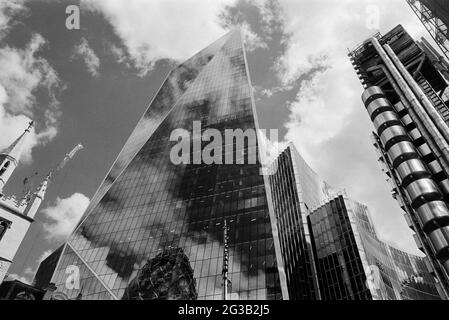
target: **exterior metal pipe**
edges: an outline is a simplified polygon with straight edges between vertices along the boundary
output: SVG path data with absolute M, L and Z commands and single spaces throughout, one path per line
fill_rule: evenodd
M 390 158 L 394 168 L 398 174 L 400 182 L 411 205 L 414 210 L 414 217 L 427 227 L 417 230 L 423 239 L 427 238 L 426 245 L 422 246 L 425 253 L 430 256 L 431 250 L 440 262 L 442 267 L 448 272 L 446 261 L 449 257 L 449 228 L 446 224 L 449 220 L 449 209 L 446 203 L 442 202 L 443 194 L 432 178 L 430 173 L 420 158 L 415 147 L 410 141 L 406 131 L 396 114 L 396 118 L 390 114 L 392 107 L 380 88 L 368 88 L 362 95 L 365 106 L 369 110 L 384 149 Z M 437 263 L 433 268 L 440 270 Z M 441 277 L 447 278 L 442 271 Z M 438 278 L 442 281 L 437 270 Z M 375 101 L 381 100 L 382 104 Z M 427 236 L 423 235 L 423 230 Z
M 427 112 L 432 119 L 438 129 L 444 137 L 447 143 L 449 141 L 449 127 L 435 108 L 421 88 L 416 82 L 411 75 L 404 66 L 388 44 L 385 44 L 383 47 L 403 77 L 424 107 Z
M 424 231 L 434 228 L 434 224 L 439 224 L 441 220 L 449 220 L 449 212 L 447 207 L 443 201 L 433 201 L 425 204 L 419 207 L 416 211 L 420 222 L 422 226 Z
M 418 116 L 416 111 L 412 108 L 409 102 L 406 98 L 402 90 L 396 82 L 390 73 L 384 65 L 378 66 L 382 69 L 388 80 L 399 97 L 405 109 L 407 110 L 410 117 L 414 123 L 425 139 L 427 144 L 428 144 L 435 155 L 439 163 L 445 172 L 449 172 L 449 161 L 441 154 L 440 149 L 436 144 L 433 138 L 425 124 L 423 120 Z
M 414 110 L 419 118 L 422 119 L 423 126 L 428 129 L 429 133 L 433 137 L 436 144 L 441 151 L 444 162 L 448 165 L 444 165 L 445 168 L 449 167 L 449 145 L 446 139 L 436 127 L 432 120 L 423 107 L 397 69 L 385 51 L 379 43 L 377 39 L 373 37 L 370 40 L 388 70 L 401 89 L 405 96 L 405 100 L 409 101 L 410 105 L 405 104 L 404 107 L 411 106 L 413 107 L 408 110 Z
M 432 241 L 433 246 L 436 253 L 437 258 L 444 261 L 448 259 L 449 259 L 449 226 L 445 226 L 435 230 L 430 233 L 429 236 Z

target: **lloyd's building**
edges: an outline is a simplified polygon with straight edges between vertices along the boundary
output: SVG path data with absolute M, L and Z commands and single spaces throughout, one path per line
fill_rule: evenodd
M 438 283 L 438 288 L 442 296 L 447 299 L 449 290 L 449 113 L 446 91 L 448 84 L 448 64 L 426 40 L 414 41 L 400 24 L 384 35 L 377 33 L 349 53 L 350 59 L 365 90 L 362 95 L 363 102 L 375 128 L 373 135 L 373 143 L 379 152 L 379 160 L 391 186 L 391 193 L 404 211 L 404 217 L 415 234 L 416 243 L 426 256 L 426 264 Z

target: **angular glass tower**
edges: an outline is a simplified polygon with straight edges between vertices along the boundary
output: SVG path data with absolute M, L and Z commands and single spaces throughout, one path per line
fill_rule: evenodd
M 317 272 L 313 258 L 313 243 L 308 222 L 308 216 L 312 209 L 328 199 L 334 192 L 330 186 L 313 171 L 301 156 L 291 142 L 279 155 L 273 163 L 273 174 L 269 176 L 272 201 L 279 236 L 280 250 L 284 265 L 289 298 L 293 300 L 315 300 L 320 299 Z
M 425 258 L 410 254 L 395 248 L 383 241 L 376 232 L 367 207 L 351 199 L 343 192 L 337 192 L 316 173 L 305 161 L 293 145 L 289 144 L 279 155 L 274 163 L 274 174 L 269 176 L 271 192 L 278 233 L 281 254 L 285 268 L 286 280 L 289 298 L 295 300 L 427 300 L 440 299 L 434 278 L 428 270 Z
M 316 266 L 321 296 L 322 300 L 438 300 L 442 297 L 438 292 L 435 281 L 427 267 L 424 258 L 410 254 L 395 248 L 380 239 L 376 232 L 367 207 L 349 198 L 344 194 L 337 194 L 326 202 L 317 207 L 308 217 L 312 235 Z
M 232 283 L 227 299 L 281 299 L 282 268 L 276 253 L 265 186 L 266 180 L 260 173 L 261 164 L 173 164 L 170 160 L 170 151 L 175 142 L 170 141 L 171 131 L 182 128 L 192 132 L 193 121 L 200 121 L 203 129 L 214 128 L 220 130 L 258 128 L 251 85 L 244 48 L 239 29 L 235 29 L 171 71 L 128 140 L 93 199 L 83 218 L 65 245 L 63 253 L 52 279 L 60 291 L 73 298 L 82 292 L 83 299 L 121 299 L 129 283 L 144 264 L 168 248 L 182 248 L 189 259 L 197 283 L 198 299 L 222 299 L 223 227 L 225 218 L 229 227 L 229 279 Z M 79 287 L 67 272 L 70 265 L 79 267 Z M 234 150 L 234 156 L 256 152 L 245 145 L 239 150 Z M 196 156 L 192 151 L 190 159 Z

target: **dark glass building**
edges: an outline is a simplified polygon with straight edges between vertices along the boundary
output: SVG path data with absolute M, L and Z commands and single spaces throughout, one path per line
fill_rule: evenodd
M 315 209 L 309 216 L 309 221 L 312 231 L 316 256 L 316 265 L 322 299 L 327 300 L 439 300 L 440 296 L 436 288 L 435 281 L 428 269 L 423 258 L 405 252 L 395 248 L 382 241 L 378 237 L 366 206 L 352 200 L 340 193 Z
M 173 164 L 169 155 L 175 143 L 169 139 L 174 129 L 192 131 L 193 121 L 200 121 L 202 130 L 214 128 L 222 133 L 226 129 L 257 129 L 257 123 L 253 95 L 244 48 L 239 29 L 227 34 L 171 71 L 128 140 L 91 202 L 82 220 L 67 242 L 52 279 L 60 291 L 74 299 L 82 289 L 83 299 L 121 299 L 130 282 L 147 262 L 168 248 L 182 248 L 192 267 L 199 299 L 222 299 L 223 231 L 225 218 L 229 227 L 229 279 L 231 283 L 228 299 L 281 299 L 289 296 L 280 289 L 284 279 L 282 261 L 276 254 L 277 239 L 272 229 L 266 189 L 266 178 L 260 174 L 261 163 L 223 164 L 196 162 L 198 154 L 193 147 L 187 157 L 190 163 Z M 77 266 L 79 270 L 79 286 L 66 287 L 67 266 Z M 256 153 L 258 149 L 235 143 L 232 154 L 235 159 Z
M 273 205 L 279 235 L 281 255 L 284 263 L 289 297 L 294 300 L 314 300 L 320 298 L 315 265 L 313 261 L 312 242 L 307 219 L 311 209 L 329 197 L 331 190 L 329 185 L 325 182 L 310 168 L 291 143 L 279 155 L 273 164 L 273 174 L 269 176 Z
M 0 300 L 42 300 L 45 294 L 45 290 L 36 287 L 22 282 L 18 280 L 5 280 L 0 286 Z
M 428 43 L 414 41 L 400 25 L 384 35 L 377 33 L 348 54 L 365 89 L 362 95 L 362 100 L 374 125 L 373 143 L 378 151 L 379 162 L 391 185 L 391 193 L 404 211 L 404 216 L 409 226 L 414 232 L 417 245 L 427 257 L 427 263 L 438 283 L 437 288 L 446 299 L 449 291 L 449 108 L 443 94 L 448 86 L 440 63 L 436 63 Z
M 378 237 L 366 206 L 352 200 L 343 193 L 336 192 L 311 169 L 291 143 L 280 154 L 273 164 L 269 178 L 282 259 L 285 267 L 286 281 L 290 299 L 304 300 L 311 299 L 340 300 L 399 300 L 408 299 L 427 300 L 440 299 L 435 282 L 427 267 L 425 259 L 397 249 L 384 242 Z
M 63 250 L 63 245 L 55 250 L 45 259 L 40 263 L 35 275 L 33 282 L 33 285 L 38 288 L 46 289 L 50 283 L 51 279 Z

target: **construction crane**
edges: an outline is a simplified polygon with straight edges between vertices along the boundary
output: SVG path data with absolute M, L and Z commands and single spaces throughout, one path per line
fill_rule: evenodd
M 64 167 L 75 155 L 78 151 L 84 148 L 82 144 L 78 144 L 73 148 L 71 152 L 68 153 L 55 169 L 51 170 L 47 175 L 44 180 L 48 182 L 49 183 L 51 179 L 55 177 Z M 23 181 L 22 201 L 26 201 L 25 202 L 29 201 L 32 193 L 31 190 L 31 180 L 30 182 L 31 177 L 26 177 Z M 34 176 L 35 176 L 39 173 L 35 171 Z
M 65 166 L 75 155 L 78 151 L 84 148 L 82 144 L 79 144 L 73 148 L 72 151 L 67 154 L 61 162 L 55 169 L 51 170 L 47 176 L 47 179 L 50 179 L 57 175 Z
M 64 158 L 55 169 L 51 170 L 47 175 L 43 181 L 39 186 L 33 196 L 35 197 L 39 197 L 42 201 L 46 191 L 46 190 L 51 181 L 65 166 L 75 155 L 79 150 L 83 149 L 82 143 L 77 145 L 67 154 L 66 154 Z M 33 242 L 33 244 L 29 250 L 28 254 L 27 254 L 22 266 L 25 266 L 30 257 L 31 253 L 34 249 L 36 242 Z M 22 200 L 26 204 L 31 198 L 31 192 L 27 191 Z M 28 178 L 26 178 L 26 181 L 24 180 L 25 187 L 28 183 Z M 82 294 L 79 297 L 80 300 L 82 298 Z

